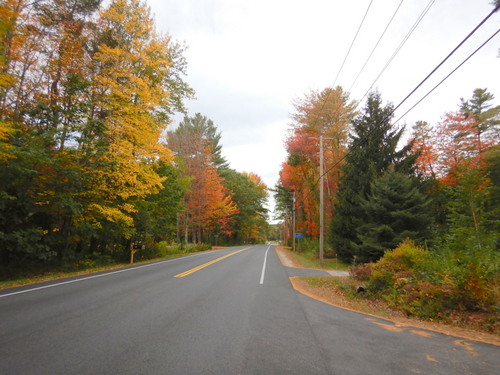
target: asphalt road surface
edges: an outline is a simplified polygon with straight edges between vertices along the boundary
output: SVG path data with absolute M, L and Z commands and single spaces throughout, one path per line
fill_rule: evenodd
M 500 366 L 500 351 L 498 347 L 418 329 L 399 327 L 387 321 L 333 307 L 311 299 L 293 290 L 288 277 L 294 270 L 282 266 L 272 246 L 261 245 L 249 247 L 235 247 L 119 270 L 0 291 L 0 375 L 111 374 L 338 374 L 497 374 Z

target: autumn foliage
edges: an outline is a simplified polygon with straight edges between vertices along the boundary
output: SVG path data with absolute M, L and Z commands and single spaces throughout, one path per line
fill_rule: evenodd
M 215 159 L 220 150 L 196 135 L 187 140 L 192 148 L 167 146 L 164 136 L 174 113 L 185 111 L 184 100 L 193 97 L 194 92 L 183 79 L 187 62 L 183 56 L 185 47 L 166 35 L 157 32 L 149 7 L 142 0 L 87 0 L 77 1 L 55 0 L 38 1 L 6 0 L 0 3 L 0 240 L 0 268 L 14 274 L 16 269 L 49 265 L 84 264 L 86 259 L 125 260 L 133 243 L 153 243 L 161 240 L 180 241 L 183 214 L 193 241 L 214 240 L 207 234 L 222 233 L 228 236 L 235 231 L 235 216 L 239 211 L 219 172 Z
M 338 183 L 338 175 L 341 164 L 340 162 L 346 150 L 348 135 L 348 124 L 354 113 L 354 104 L 350 102 L 347 95 L 339 86 L 336 89 L 328 88 L 320 92 L 313 91 L 303 99 L 296 101 L 295 106 L 296 113 L 292 117 L 293 123 L 286 141 L 287 161 L 283 163 L 281 168 L 279 186 L 290 191 L 294 191 L 296 196 L 297 231 L 302 232 L 313 238 L 317 238 L 319 233 L 319 216 L 318 212 L 319 204 L 319 135 L 325 137 L 324 146 L 325 173 L 326 208 L 327 220 L 331 219 L 331 209 Z

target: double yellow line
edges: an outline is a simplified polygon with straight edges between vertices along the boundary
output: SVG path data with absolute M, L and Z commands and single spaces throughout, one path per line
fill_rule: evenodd
M 173 277 L 179 278 L 187 276 L 195 272 L 200 270 L 213 264 L 243 251 L 250 249 L 252 247 L 248 247 L 231 253 L 221 257 L 213 260 L 206 263 L 184 272 L 176 275 Z

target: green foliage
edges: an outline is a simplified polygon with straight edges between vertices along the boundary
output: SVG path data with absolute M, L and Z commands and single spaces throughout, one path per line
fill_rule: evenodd
M 157 240 L 175 238 L 177 214 L 187 183 L 180 170 L 172 164 L 172 155 L 161 141 L 161 135 L 172 113 L 183 109 L 182 100 L 193 95 L 193 91 L 183 80 L 186 62 L 182 55 L 185 48 L 156 32 L 150 11 L 142 0 L 116 0 L 104 2 L 102 10 L 100 0 L 46 1 L 19 8 L 21 13 L 1 12 L 12 21 L 0 31 L 2 42 L 0 61 L 0 242 L 0 268 L 9 269 L 63 266 L 77 264 L 87 267 L 103 262 L 127 260 L 129 239 L 137 233 L 145 233 Z M 7 77 L 19 77 L 13 82 Z
M 498 298 L 494 296 L 500 292 L 500 259 L 498 238 L 495 234 L 487 232 L 477 232 L 472 228 L 462 228 L 453 229 L 445 235 L 440 238 L 436 245 L 435 256 L 438 271 L 452 280 L 456 288 L 456 304 L 458 308 L 468 310 L 483 309 L 487 310 L 492 308 Z
M 352 143 L 346 158 L 346 162 L 342 169 L 342 174 L 334 208 L 332 227 L 332 243 L 334 251 L 346 262 L 350 262 L 355 255 L 362 261 L 374 260 L 381 255 L 381 250 L 385 245 L 372 238 L 374 242 L 371 246 L 377 248 L 375 252 L 366 254 L 362 246 L 363 240 L 359 235 L 358 228 L 370 221 L 366 202 L 370 197 L 372 184 L 379 178 L 391 167 L 396 172 L 408 175 L 412 174 L 416 155 L 410 154 L 411 145 L 406 146 L 399 150 L 396 149 L 404 129 L 395 129 L 391 123 L 392 115 L 392 105 L 382 106 L 382 99 L 378 93 L 371 93 L 368 99 L 366 106 L 363 111 L 353 122 L 353 130 Z M 387 226 L 379 228 L 381 232 L 393 230 Z
M 145 200 L 136 202 L 136 206 L 138 210 L 134 215 L 134 226 L 137 233 L 146 233 L 152 236 L 155 241 L 167 240 L 171 241 L 175 239 L 177 234 L 177 215 L 183 209 L 182 202 L 185 194 L 188 189 L 190 179 L 183 175 L 183 171 L 176 166 L 160 162 L 155 169 L 158 174 L 164 178 L 162 184 L 163 188 L 157 193 L 148 195 Z
M 431 220 L 428 213 L 429 200 L 427 196 L 419 190 L 418 180 L 400 172 L 395 172 L 391 167 L 384 175 L 373 182 L 371 186 L 371 191 L 367 198 L 361 201 L 361 205 L 366 215 L 363 225 L 358 228 L 357 232 L 360 244 L 354 246 L 361 262 L 378 260 L 387 249 L 393 249 L 406 238 L 421 241 L 426 237 Z
M 437 319 L 446 318 L 453 310 L 468 311 L 494 311 L 500 285 L 498 253 L 494 247 L 494 241 L 482 238 L 480 247 L 477 236 L 471 231 L 462 231 L 446 237 L 446 240 L 438 244 L 439 251 L 431 252 L 418 247 L 412 241 L 406 240 L 396 249 L 388 252 L 376 263 L 370 265 L 371 271 L 360 274 L 369 274 L 367 285 L 369 293 L 384 299 L 392 306 L 403 311 L 409 315 L 427 319 Z
M 219 173 L 223 179 L 223 184 L 228 190 L 232 196 L 232 200 L 240 211 L 234 215 L 234 221 L 232 224 L 232 234 L 227 240 L 236 243 L 255 243 L 264 242 L 266 238 L 268 229 L 267 216 L 267 210 L 265 206 L 267 199 L 267 188 L 256 176 L 238 172 L 228 168 L 224 169 L 220 168 Z
M 282 186 L 281 184 L 277 183 L 272 191 L 274 194 L 274 199 L 276 203 L 275 210 L 275 219 L 279 219 L 284 221 L 288 218 L 292 218 L 293 206 L 293 192 L 290 190 Z

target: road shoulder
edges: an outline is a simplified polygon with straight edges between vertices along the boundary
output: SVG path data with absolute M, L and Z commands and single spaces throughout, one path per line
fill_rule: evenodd
M 391 322 L 398 326 L 418 328 L 432 331 L 448 335 L 500 346 L 500 337 L 496 335 L 464 328 L 452 326 L 440 323 L 407 318 L 401 314 L 394 312 L 393 316 L 387 316 L 387 311 L 383 311 L 379 314 L 376 313 L 377 307 L 370 308 L 370 313 L 364 309 L 345 297 L 340 292 L 334 293 L 331 289 L 325 290 L 325 288 L 312 285 L 303 280 L 300 276 L 290 276 L 291 283 L 294 289 L 302 294 L 319 301 L 336 307 L 355 312 L 364 314 L 368 316 L 386 320 Z M 276 252 L 283 266 L 294 268 L 303 268 L 288 256 L 285 248 L 276 246 Z M 337 276 L 322 276 L 325 277 L 342 277 L 346 275 L 344 274 Z

